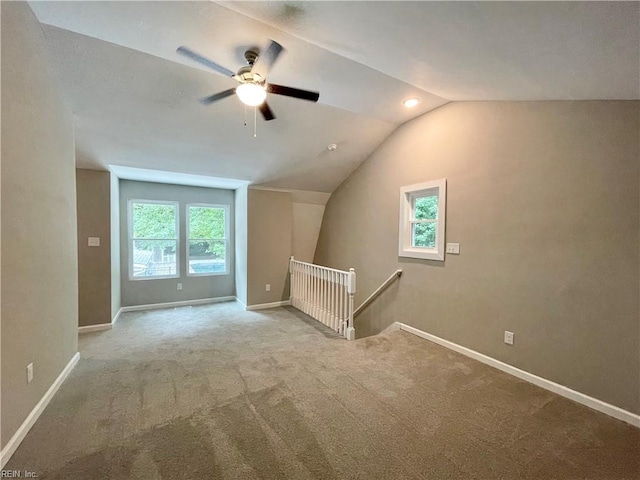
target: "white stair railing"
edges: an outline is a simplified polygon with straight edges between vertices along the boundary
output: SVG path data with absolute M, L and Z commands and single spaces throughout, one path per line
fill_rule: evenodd
M 355 330 L 353 321 L 354 305 L 354 298 L 356 286 L 356 273 L 352 267 L 348 272 L 299 261 L 291 257 L 290 264 L 290 295 L 291 305 L 331 328 L 349 340 L 355 340 Z

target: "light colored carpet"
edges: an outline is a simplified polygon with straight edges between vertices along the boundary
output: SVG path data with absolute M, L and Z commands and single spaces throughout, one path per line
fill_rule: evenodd
M 236 303 L 221 304 L 123 314 L 114 330 L 81 335 L 81 360 L 5 468 L 35 471 L 40 479 L 135 480 L 172 479 L 478 479 L 640 479 L 640 430 L 409 334 L 397 332 L 350 342 L 341 339 L 290 307 L 247 313 Z

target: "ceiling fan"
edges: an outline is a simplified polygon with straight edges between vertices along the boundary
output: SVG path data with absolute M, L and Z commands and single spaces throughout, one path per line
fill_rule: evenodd
M 237 87 L 226 90 L 201 99 L 201 104 L 208 105 L 230 96 L 235 93 L 245 105 L 258 107 L 265 120 L 269 121 L 276 118 L 266 101 L 267 92 L 314 102 L 318 101 L 319 93 L 265 82 L 267 75 L 284 49 L 279 43 L 271 40 L 262 54 L 254 49 L 247 50 L 244 55 L 247 64 L 239 69 L 236 73 L 208 59 L 184 46 L 178 47 L 177 52 L 223 75 L 231 77 L 241 84 Z

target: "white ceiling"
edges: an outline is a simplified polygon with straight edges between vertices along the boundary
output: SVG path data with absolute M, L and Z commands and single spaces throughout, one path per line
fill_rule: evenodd
M 224 5 L 349 59 L 356 61 L 449 100 L 557 100 L 640 99 L 640 2 L 520 2 L 516 1 L 480 2 L 398 2 L 392 1 L 288 2 L 270 1 L 266 2 L 219 2 Z
M 640 4 L 633 2 L 220 2 L 132 2 L 30 2 L 32 8 L 45 27 L 52 55 L 75 119 L 78 167 L 101 168 L 108 164 L 181 173 L 238 179 L 272 187 L 331 192 L 396 128 L 404 122 L 452 100 L 640 99 Z M 233 71 L 245 64 L 242 55 L 248 47 L 263 45 L 273 38 L 287 49 L 268 76 L 270 82 L 321 92 L 319 104 L 272 95 L 267 99 L 278 119 L 267 123 L 258 117 L 258 138 L 253 138 L 250 109 L 248 127 L 243 127 L 244 109 L 234 96 L 204 108 L 196 99 L 235 86 L 235 82 L 175 54 L 175 48 L 184 44 Z M 411 96 L 423 99 L 416 109 L 405 109 L 400 101 Z M 325 149 L 331 142 L 339 145 L 334 153 Z

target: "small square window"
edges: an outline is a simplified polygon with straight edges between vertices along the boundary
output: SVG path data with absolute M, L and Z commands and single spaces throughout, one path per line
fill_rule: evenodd
M 444 261 L 445 215 L 446 189 L 446 178 L 434 181 L 408 186 L 401 188 L 400 201 L 399 250 L 399 256 Z

